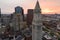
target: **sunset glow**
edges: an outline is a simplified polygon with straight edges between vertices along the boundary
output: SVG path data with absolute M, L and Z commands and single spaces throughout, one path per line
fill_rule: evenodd
M 27 13 L 27 9 L 34 9 L 34 8 L 36 4 L 36 1 L 38 0 L 0 0 L 0 8 L 2 9 L 2 13 L 13 13 L 14 12 L 14 8 L 17 6 L 19 6 L 23 7 L 25 15 Z M 60 0 L 39 0 L 40 6 L 42 10 L 42 13 L 47 13 L 51 12 L 56 13 L 60 13 Z
M 47 9 L 43 9 L 42 12 L 45 13 L 53 12 L 53 10 Z

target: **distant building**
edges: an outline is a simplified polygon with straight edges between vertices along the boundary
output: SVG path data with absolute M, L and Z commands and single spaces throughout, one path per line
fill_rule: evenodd
M 1 23 L 1 8 L 0 10 L 0 25 Z
M 6 27 L 10 22 L 10 14 L 1 14 L 0 23 L 0 33 L 4 33 Z
M 32 24 L 33 16 L 33 9 L 28 9 L 27 18 L 26 19 L 28 27 L 29 26 Z
M 1 24 L 6 26 L 7 25 L 9 24 L 10 20 L 10 14 L 1 14 Z
M 0 19 L 1 17 L 1 8 L 0 10 Z

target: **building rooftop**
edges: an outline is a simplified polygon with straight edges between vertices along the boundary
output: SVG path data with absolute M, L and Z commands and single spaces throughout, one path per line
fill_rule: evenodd
M 52 39 L 51 36 L 47 35 L 43 36 L 47 39 Z

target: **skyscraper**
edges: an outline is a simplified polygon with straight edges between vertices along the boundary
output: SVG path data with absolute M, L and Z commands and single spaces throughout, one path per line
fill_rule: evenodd
M 13 15 L 13 22 L 14 30 L 16 31 L 21 29 L 22 27 L 22 23 L 24 20 L 24 12 L 22 7 L 18 6 L 16 7 L 15 8 L 15 13 Z
M 32 29 L 32 40 L 42 40 L 42 20 L 41 9 L 39 5 L 39 2 L 37 1 L 34 11 L 33 16 Z
M 15 8 L 15 13 L 17 14 L 21 14 L 23 18 L 23 22 L 24 20 L 24 11 L 22 7 L 18 6 L 16 7 Z
M 27 20 L 27 24 L 29 27 L 32 23 L 33 17 L 33 9 L 28 9 L 27 17 L 26 22 Z

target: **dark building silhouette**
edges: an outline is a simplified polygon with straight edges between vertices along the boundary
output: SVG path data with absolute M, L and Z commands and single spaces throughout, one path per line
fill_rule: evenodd
M 1 7 L 0 9 L 0 19 L 1 17 Z
M 23 22 L 24 20 L 24 9 L 22 7 L 18 6 L 16 7 L 15 8 L 15 13 L 20 14 L 23 16 Z
M 0 10 L 0 23 L 2 23 L 1 20 L 1 7 Z
M 33 16 L 33 9 L 28 9 L 27 20 L 27 24 L 28 26 L 32 24 Z

